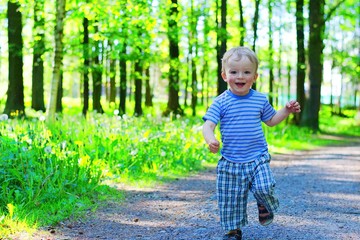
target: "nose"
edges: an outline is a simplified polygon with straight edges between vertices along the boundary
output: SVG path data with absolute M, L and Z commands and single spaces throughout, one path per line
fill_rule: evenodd
M 239 72 L 238 72 L 236 77 L 238 78 L 242 78 L 243 77 L 243 73 Z

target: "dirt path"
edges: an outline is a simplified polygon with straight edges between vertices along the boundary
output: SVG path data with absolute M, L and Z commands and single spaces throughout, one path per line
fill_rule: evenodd
M 280 211 L 275 217 L 274 223 L 267 227 L 261 227 L 257 221 L 257 212 L 254 199 L 251 195 L 248 206 L 249 220 L 249 225 L 243 229 L 243 239 L 271 239 L 275 240 L 292 239 L 314 239 L 318 240 L 339 239 L 360 239 L 360 141 L 354 140 L 354 146 L 328 147 L 312 151 L 281 155 L 273 155 L 272 166 L 277 182 L 277 193 L 281 203 Z M 136 189 L 126 188 L 127 194 L 127 202 L 120 204 L 114 201 L 100 208 L 85 222 L 66 223 L 55 229 L 52 234 L 48 232 L 38 233 L 27 239 L 56 239 L 63 240 L 67 239 L 84 240 L 101 239 L 112 240 L 149 239 L 153 240 L 168 239 L 184 240 L 197 239 L 221 239 L 223 233 L 220 227 L 217 209 L 215 190 L 215 169 L 210 169 L 197 175 L 152 189 Z

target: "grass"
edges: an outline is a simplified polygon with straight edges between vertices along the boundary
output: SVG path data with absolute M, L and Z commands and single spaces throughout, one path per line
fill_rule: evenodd
M 141 184 L 156 183 L 171 180 L 202 169 L 209 164 L 215 164 L 219 156 L 209 153 L 201 135 L 202 121 L 200 116 L 174 119 L 159 117 L 159 109 L 150 108 L 144 117 L 118 117 L 113 106 L 109 106 L 105 115 L 90 113 L 86 120 L 76 113 L 76 107 L 69 108 L 66 115 L 60 116 L 58 121 L 50 125 L 46 124 L 41 113 L 32 113 L 33 118 L 26 120 L 8 120 L 0 121 L 0 179 L 1 186 L 0 195 L 0 239 L 18 231 L 30 231 L 36 227 L 56 224 L 64 219 L 82 217 L 86 211 L 93 210 L 104 200 L 111 198 L 121 200 L 123 196 L 120 192 L 110 187 L 108 183 L 121 182 Z M 310 149 L 319 146 L 334 144 L 344 144 L 348 140 L 325 137 L 330 134 L 360 136 L 359 124 L 354 119 L 355 111 L 346 112 L 349 118 L 330 116 L 329 110 L 325 108 L 321 114 L 321 127 L 323 133 L 314 134 L 311 130 L 290 125 L 284 123 L 272 128 L 264 128 L 271 152 L 288 152 L 292 150 Z M 199 109 L 199 114 L 203 113 L 205 109 Z

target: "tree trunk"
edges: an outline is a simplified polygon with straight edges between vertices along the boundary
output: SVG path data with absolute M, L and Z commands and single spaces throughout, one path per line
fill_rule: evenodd
M 268 31 L 269 39 L 269 102 L 272 106 L 273 105 L 274 95 L 274 75 L 273 71 L 274 71 L 273 48 L 273 40 L 272 19 L 272 1 L 270 0 L 268 2 L 268 8 L 269 14 L 268 18 L 269 32 Z
M 198 49 L 197 34 L 196 27 L 197 29 L 198 18 L 194 11 L 193 0 L 191 0 L 191 4 L 190 29 L 190 40 L 189 38 L 191 54 L 190 56 L 191 60 L 191 76 L 192 82 L 191 80 L 192 86 L 192 95 L 191 102 L 192 112 L 192 116 L 196 116 L 196 112 L 197 100 L 198 89 L 197 84 L 198 86 L 197 69 L 196 58 L 198 55 Z M 195 49 L 195 56 L 192 54 L 193 50 L 194 47 Z
M 244 46 L 245 42 L 245 37 L 246 31 L 243 10 L 242 0 L 237 1 L 239 2 L 239 11 L 240 17 L 239 15 L 240 19 L 239 25 L 240 31 L 240 46 Z
M 84 16 L 83 23 L 83 57 L 84 61 L 83 74 L 83 106 L 82 113 L 84 117 L 86 117 L 89 107 L 89 70 L 90 66 L 89 51 L 89 32 L 88 28 L 89 24 L 89 20 L 85 17 Z
M 305 42 L 304 31 L 304 18 L 303 14 L 304 0 L 297 0 L 296 3 L 296 20 L 297 42 L 297 83 L 296 82 L 297 89 L 297 100 L 300 104 L 303 109 L 305 108 L 305 91 L 304 87 L 306 70 L 305 47 L 304 42 Z M 303 113 L 303 111 L 301 112 L 296 114 L 295 117 L 295 121 L 297 125 L 299 125 L 301 121 Z
M 9 61 L 9 82 L 7 94 L 7 99 L 4 111 L 4 113 L 11 117 L 21 117 L 25 116 L 24 96 L 23 73 L 23 55 L 22 51 L 23 47 L 22 32 L 22 15 L 19 10 L 20 6 L 17 2 L 10 2 L 9 0 L 8 5 L 7 15 L 8 21 L 8 29 Z
M 143 112 L 142 107 L 142 69 L 141 62 L 140 60 L 136 60 L 134 65 L 135 69 L 134 75 L 135 77 L 135 108 L 134 115 L 137 116 L 142 116 Z
M 54 32 L 55 38 L 55 50 L 54 61 L 53 74 L 51 84 L 50 98 L 49 105 L 47 109 L 47 120 L 50 122 L 54 120 L 56 110 L 57 96 L 59 85 L 61 78 L 61 72 L 63 56 L 63 44 L 62 40 L 63 38 L 63 23 L 65 15 L 65 10 L 66 0 L 56 0 L 56 19 L 55 34 Z
M 227 33 L 226 29 L 227 25 L 226 17 L 227 9 L 227 1 L 225 0 L 221 0 L 221 19 L 220 28 L 217 23 L 218 28 L 217 37 L 217 52 L 218 72 L 217 70 L 218 78 L 218 95 L 219 95 L 227 89 L 227 84 L 223 79 L 221 75 L 222 64 L 221 60 L 227 49 Z
M 323 72 L 323 51 L 324 45 L 323 41 L 325 24 L 324 26 L 324 7 L 325 3 L 324 0 L 310 0 L 309 7 L 309 23 L 310 27 L 309 46 L 308 52 L 309 66 L 309 73 L 310 87 L 309 98 L 308 103 L 305 108 L 305 112 L 303 118 L 303 125 L 309 127 L 315 131 L 319 131 L 319 120 L 320 100 L 321 88 Z
M 116 63 L 115 59 L 113 59 L 110 55 L 109 64 L 110 77 L 109 92 L 110 92 L 109 101 L 111 103 L 115 103 L 116 99 Z
M 153 107 L 153 103 L 152 99 L 153 95 L 152 90 L 150 84 L 150 68 L 148 67 L 147 66 L 145 70 L 145 74 L 146 78 L 145 81 L 146 87 L 145 85 L 146 90 L 145 95 L 145 106 L 151 107 L 152 105 Z
M 101 56 L 100 48 L 99 43 L 101 43 L 97 40 L 94 41 L 94 46 L 95 52 L 93 58 L 92 74 L 93 82 L 93 110 L 100 114 L 104 113 L 104 111 L 101 104 L 102 84 L 102 66 L 100 62 Z M 98 33 L 98 25 L 93 28 L 95 29 L 95 33 Z
M 259 11 L 260 1 L 262 0 L 255 0 L 255 9 L 253 23 L 253 38 L 252 49 L 255 53 L 256 51 L 256 43 L 258 36 L 257 37 L 257 32 L 259 16 Z
M 258 36 L 257 37 L 257 32 L 259 16 L 259 9 L 260 1 L 262 0 L 255 0 L 255 9 L 253 23 L 252 25 L 253 29 L 253 38 L 252 49 L 255 53 L 256 51 L 256 43 Z M 256 90 L 256 82 L 252 85 L 252 89 Z
M 126 55 L 126 51 L 127 45 L 124 43 L 120 57 L 119 63 L 120 73 L 120 81 L 119 102 L 119 111 L 121 115 L 125 114 L 126 113 L 126 109 L 127 83 L 127 74 Z
M 63 89 L 63 73 L 61 72 L 60 78 L 58 86 L 57 98 L 56 103 L 56 111 L 57 113 L 61 113 L 63 109 L 62 105 Z
M 44 0 L 34 1 L 34 37 L 33 57 L 32 74 L 32 102 L 31 107 L 37 111 L 41 111 L 45 112 L 44 93 L 44 67 L 43 56 L 45 52 L 45 44 L 44 40 L 45 36 L 44 32 L 45 32 L 44 4 Z
M 179 31 L 177 23 L 178 13 L 178 5 L 177 0 L 171 0 L 171 3 L 169 11 L 168 19 L 168 33 L 167 33 L 169 40 L 170 69 L 169 70 L 169 88 L 167 109 L 163 113 L 164 116 L 168 116 L 171 112 L 175 115 L 183 115 L 183 111 L 180 106 L 179 101 L 179 69 L 180 65 L 179 56 L 179 46 L 178 44 L 179 40 L 178 31 Z

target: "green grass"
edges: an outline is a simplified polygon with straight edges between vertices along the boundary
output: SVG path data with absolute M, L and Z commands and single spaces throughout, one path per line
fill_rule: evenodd
M 12 120 L 0 121 L 0 181 L 1 185 L 0 196 L 0 239 L 16 231 L 33 229 L 39 226 L 53 225 L 64 219 L 82 217 L 86 211 L 95 209 L 102 201 L 110 198 L 120 200 L 124 197 L 121 192 L 108 186 L 115 182 L 124 182 L 128 184 L 147 184 L 168 181 L 202 169 L 210 164 L 215 164 L 219 155 L 210 154 L 204 142 L 201 131 L 203 123 L 200 114 L 204 114 L 204 109 L 198 109 L 199 117 L 186 117 L 175 119 L 158 117 L 161 112 L 159 108 L 147 108 L 143 117 L 138 118 L 126 116 L 122 118 L 113 113 L 115 110 L 114 106 L 107 106 L 105 115 L 90 113 L 87 119 L 81 118 L 81 110 L 75 105 L 65 110 L 64 116 L 60 116 L 58 121 L 50 125 L 46 124 L 41 113 L 36 113 L 26 110 L 33 118 L 26 120 Z M 314 134 L 311 130 L 290 125 L 284 123 L 272 128 L 264 127 L 270 150 L 274 153 L 308 149 L 331 144 L 346 144 L 349 138 L 328 137 L 331 135 L 348 135 L 360 137 L 359 123 L 354 120 L 355 111 L 347 111 L 348 119 L 329 115 L 329 109 L 325 108 L 321 113 L 321 133 Z M 192 112 L 188 109 L 184 109 L 187 114 Z

